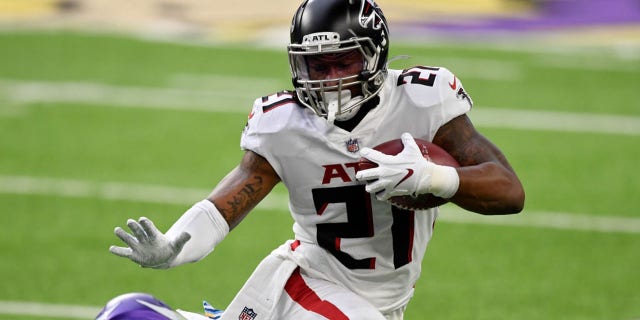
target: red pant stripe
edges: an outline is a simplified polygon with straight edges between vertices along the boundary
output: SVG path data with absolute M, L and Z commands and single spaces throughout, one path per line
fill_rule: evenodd
M 330 320 L 348 320 L 349 318 L 339 309 L 333 304 L 327 301 L 323 300 L 309 287 L 301 276 L 299 268 L 297 268 L 292 274 L 285 286 L 285 290 L 291 298 L 305 309 L 321 315 Z

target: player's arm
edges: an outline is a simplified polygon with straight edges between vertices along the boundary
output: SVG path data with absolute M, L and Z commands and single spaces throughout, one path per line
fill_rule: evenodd
M 128 233 L 118 226 L 115 230 L 115 234 L 129 247 L 121 247 L 111 246 L 110 251 L 116 255 L 128 258 L 144 267 L 157 268 L 168 268 L 200 260 L 210 253 L 226 236 L 272 189 L 280 180 L 275 171 L 266 159 L 251 151 L 246 151 L 240 164 L 234 169 L 217 185 L 208 198 L 195 204 L 182 215 L 165 234 L 161 233 L 149 219 L 143 217 L 136 221 L 130 218 L 127 223 L 133 234 Z
M 505 214 L 518 213 L 523 209 L 525 196 L 523 187 L 515 172 L 500 149 L 478 132 L 465 114 L 455 118 L 440 128 L 432 141 L 443 148 L 453 156 L 462 166 L 456 169 L 459 177 L 459 186 L 457 191 L 450 201 L 468 210 L 484 214 Z
M 231 230 L 238 225 L 241 220 L 267 195 L 280 180 L 279 177 L 273 168 L 265 158 L 251 151 L 247 151 L 244 156 L 240 164 L 227 175 L 214 189 L 208 198 L 217 208 L 228 224 Z

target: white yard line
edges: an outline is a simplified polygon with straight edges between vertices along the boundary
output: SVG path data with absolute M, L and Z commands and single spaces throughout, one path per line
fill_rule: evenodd
M 171 76 L 168 82 L 169 87 L 188 88 L 193 88 L 209 90 L 213 88 L 220 90 L 229 90 L 238 91 L 238 87 L 242 87 L 246 96 L 247 91 L 251 92 L 260 91 L 259 95 L 282 90 L 281 85 L 283 81 L 281 79 L 264 77 L 257 77 L 230 75 L 206 74 L 197 74 L 179 73 Z
M 78 319 L 95 319 L 96 316 L 101 309 L 101 307 L 84 306 L 78 305 L 55 304 L 31 302 L 11 301 L 0 301 L 0 314 L 11 315 L 30 316 L 34 316 L 55 318 Z
M 248 113 L 255 96 L 248 94 L 230 90 L 199 90 L 176 88 L 130 87 L 84 82 L 80 83 L 70 82 L 20 82 L 0 80 L 0 97 L 5 96 L 3 100 L 16 105 L 38 103 L 82 103 L 113 107 L 132 108 L 167 109 L 171 110 Z
M 470 113 L 472 120 L 479 126 L 499 128 L 509 128 L 523 130 L 573 132 L 628 135 L 632 136 L 636 136 L 640 135 L 640 117 L 600 114 L 577 113 L 506 109 L 483 107 L 474 107 Z
M 187 206 L 207 196 L 211 190 L 154 185 L 111 182 L 95 182 L 78 180 L 21 176 L 0 176 L 0 194 L 42 195 L 81 198 L 91 198 L 109 200 L 117 200 L 182 205 Z M 609 216 L 600 216 L 572 213 L 531 211 L 527 210 L 522 214 L 505 216 L 483 216 L 467 212 L 452 205 L 448 205 L 441 208 L 440 221 L 455 223 L 496 225 L 501 226 L 519 226 L 571 230 L 640 234 L 640 218 Z M 287 194 L 273 193 L 259 204 L 258 208 L 288 212 Z
M 616 72 L 619 73 L 634 73 L 636 74 L 640 72 L 640 64 L 637 57 L 634 59 L 621 60 L 613 61 L 604 57 L 591 57 L 587 56 L 577 57 L 565 57 L 541 56 L 536 59 L 536 63 L 541 66 L 546 67 L 576 71 Z
M 521 63 L 501 60 L 481 58 L 437 58 L 437 65 L 449 68 L 463 79 L 476 79 L 494 81 L 516 81 L 522 79 L 524 71 Z M 433 61 L 435 57 L 425 56 L 409 56 L 408 65 L 422 61 Z
M 640 218 L 612 216 L 600 216 L 581 214 L 554 212 L 530 211 L 526 210 L 521 214 L 514 215 L 486 216 L 475 214 L 464 210 L 454 205 L 447 205 L 440 208 L 441 213 L 439 219 L 443 221 L 454 223 L 476 224 L 531 227 L 570 230 L 595 231 L 599 232 L 624 233 L 636 234 L 640 233 Z
M 210 112 L 225 112 L 247 114 L 254 99 L 265 93 L 261 87 L 272 85 L 268 79 L 256 79 L 259 86 L 247 86 L 229 87 L 206 90 L 178 88 L 128 87 L 95 83 L 43 82 L 25 82 L 0 79 L 0 101 L 5 101 L 0 107 L 0 115 L 21 114 L 17 111 L 6 110 L 7 108 L 20 109 L 24 104 L 39 103 L 81 103 L 126 108 L 142 108 Z M 506 109 L 477 106 L 470 112 L 477 126 L 517 129 L 547 131 L 578 132 L 629 135 L 636 136 L 640 135 L 640 116 L 614 115 Z M 174 80 L 182 83 L 195 80 L 194 78 L 182 75 Z M 204 79 L 210 81 L 220 81 L 217 77 Z M 242 78 L 248 82 L 251 78 Z M 267 92 L 276 92 L 275 88 Z

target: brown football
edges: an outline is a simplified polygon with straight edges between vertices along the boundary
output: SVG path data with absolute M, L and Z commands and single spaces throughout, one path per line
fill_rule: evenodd
M 423 194 L 416 197 L 408 196 L 395 196 L 388 199 L 391 204 L 402 209 L 411 210 L 424 210 L 445 204 L 448 200 L 429 194 Z M 421 150 L 424 157 L 428 160 L 440 165 L 445 165 L 455 167 L 460 167 L 459 162 L 446 151 L 437 145 L 422 139 L 414 139 Z M 376 150 L 389 155 L 396 155 L 402 151 L 404 147 L 400 138 L 382 143 L 372 149 Z M 362 170 L 377 167 L 377 164 L 361 157 L 358 164 L 358 170 Z

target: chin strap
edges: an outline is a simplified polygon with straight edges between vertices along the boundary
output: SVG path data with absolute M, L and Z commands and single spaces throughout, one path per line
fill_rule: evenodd
M 365 98 L 362 96 L 358 96 L 351 98 L 351 90 L 343 90 L 339 92 L 335 91 L 324 93 L 324 97 L 327 107 L 327 121 L 332 124 L 336 121 L 345 121 L 350 119 L 357 114 L 361 106 L 361 101 Z

